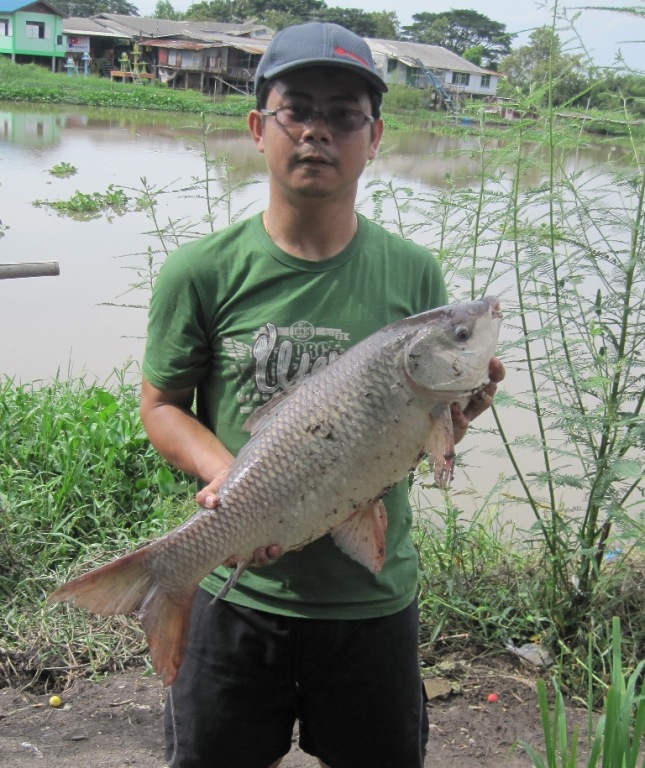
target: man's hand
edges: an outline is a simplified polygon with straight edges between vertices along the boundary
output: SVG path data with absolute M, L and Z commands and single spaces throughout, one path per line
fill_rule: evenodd
M 209 509 L 214 509 L 219 505 L 218 492 L 228 474 L 228 470 L 219 475 L 197 493 L 195 497 L 196 502 L 202 507 Z M 257 567 L 262 567 L 279 558 L 282 553 L 281 546 L 273 544 L 265 547 L 259 547 L 254 551 L 253 558 L 247 565 Z M 224 561 L 223 565 L 232 568 L 236 567 L 240 559 L 236 554 Z
M 456 444 L 463 438 L 472 420 L 478 417 L 490 407 L 497 389 L 497 385 L 505 378 L 505 370 L 501 361 L 497 358 L 491 358 L 489 365 L 489 374 L 490 382 L 482 391 L 472 398 L 464 409 L 454 402 L 451 406 L 451 415 L 453 424 L 454 440 Z
M 218 504 L 218 496 L 219 490 L 225 481 L 228 474 L 229 467 L 226 468 L 220 472 L 205 486 L 198 491 L 195 496 L 195 500 L 199 506 L 209 509 L 214 509 Z

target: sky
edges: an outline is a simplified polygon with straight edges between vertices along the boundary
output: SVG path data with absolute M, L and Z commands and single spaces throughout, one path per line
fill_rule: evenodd
M 645 72 L 645 0 L 558 0 L 558 13 L 570 19 L 577 13 L 581 13 L 575 24 L 578 34 L 597 66 L 610 66 L 615 64 L 617 55 L 620 49 L 627 66 L 641 72 Z M 506 31 L 510 33 L 520 33 L 513 43 L 514 48 L 527 42 L 531 29 L 552 24 L 553 1 L 535 0 L 489 0 L 485 2 L 469 0 L 406 0 L 402 3 L 395 0 L 325 0 L 328 7 L 358 8 L 367 12 L 395 10 L 401 26 L 410 25 L 414 14 L 427 12 L 432 13 L 447 11 L 453 8 L 475 10 L 493 20 L 506 25 Z M 565 52 L 581 53 L 581 44 L 565 21 L 558 21 L 560 38 L 565 45 Z M 131 0 L 142 15 L 152 14 L 156 6 L 156 0 Z M 600 6 L 609 8 L 636 7 L 644 14 L 640 17 L 615 11 L 580 9 Z M 184 11 L 196 0 L 169 0 L 176 11 Z

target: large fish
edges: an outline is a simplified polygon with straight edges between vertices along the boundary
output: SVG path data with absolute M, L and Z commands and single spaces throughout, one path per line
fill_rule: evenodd
M 51 596 L 50 601 L 66 601 L 95 613 L 109 615 L 136 612 L 146 633 L 153 666 L 166 685 L 173 681 L 181 664 L 193 598 L 201 578 L 234 555 L 240 560 L 224 590 L 231 587 L 258 547 L 279 544 L 283 552 L 298 549 L 329 532 L 341 550 L 377 573 L 385 561 L 385 510 L 380 498 L 394 484 L 403 479 L 426 454 L 433 464 L 436 482 L 443 488 L 453 475 L 454 445 L 449 403 L 465 404 L 488 383 L 489 360 L 494 354 L 502 317 L 497 298 L 490 298 L 438 308 L 389 325 L 356 344 L 330 364 L 259 409 L 246 424 L 252 436 L 236 458 L 220 491 L 216 509 L 201 509 L 185 523 L 149 545 L 63 584 Z

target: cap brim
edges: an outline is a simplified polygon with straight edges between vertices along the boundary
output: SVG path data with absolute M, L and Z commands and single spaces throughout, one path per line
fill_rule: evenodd
M 317 66 L 332 67 L 349 70 L 361 76 L 380 92 L 384 93 L 388 91 L 388 88 L 384 81 L 377 75 L 359 64 L 355 64 L 350 61 L 340 61 L 327 58 L 320 58 L 318 59 L 310 59 L 298 62 L 290 62 L 286 64 L 266 70 L 261 77 L 261 81 L 270 80 L 286 72 Z

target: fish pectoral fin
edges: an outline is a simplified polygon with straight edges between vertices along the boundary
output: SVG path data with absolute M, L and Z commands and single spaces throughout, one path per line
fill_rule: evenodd
M 248 566 L 251 561 L 247 559 L 240 559 L 228 579 L 215 596 L 211 602 L 214 602 L 219 599 L 225 597 L 228 593 L 236 584 L 239 577 Z
M 339 548 L 350 557 L 366 567 L 373 573 L 378 573 L 382 569 L 386 555 L 386 548 L 385 531 L 387 527 L 387 514 L 383 502 L 379 499 L 356 512 L 341 524 L 331 531 L 332 538 Z
M 454 435 L 450 407 L 446 404 L 441 404 L 435 408 L 432 414 L 432 421 L 433 425 L 425 444 L 425 451 L 429 458 L 429 462 L 434 471 L 434 478 L 438 487 L 443 489 L 449 485 L 454 473 L 455 449 Z

